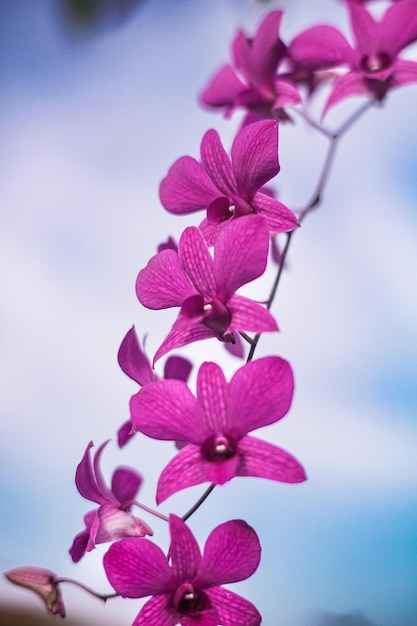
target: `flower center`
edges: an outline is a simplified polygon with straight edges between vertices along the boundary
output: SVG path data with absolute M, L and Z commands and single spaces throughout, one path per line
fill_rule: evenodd
M 390 56 L 386 53 L 382 52 L 380 52 L 373 54 L 364 56 L 361 60 L 360 65 L 361 69 L 365 72 L 370 73 L 376 73 L 386 69 L 390 66 L 391 62 Z
M 224 303 L 219 300 L 216 299 L 204 305 L 202 310 L 206 313 L 202 322 L 205 326 L 209 328 L 217 335 L 219 339 L 223 339 L 224 334 L 230 323 L 231 317 L 229 310 Z
M 202 445 L 202 453 L 205 459 L 208 461 L 217 463 L 225 461 L 233 457 L 236 452 L 236 445 L 232 438 L 226 435 L 219 435 L 217 436 L 213 435 Z
M 183 614 L 187 614 L 204 611 L 206 609 L 210 606 L 210 601 L 204 592 L 198 589 L 191 583 L 184 583 L 178 587 L 172 597 L 172 603 L 178 612 Z

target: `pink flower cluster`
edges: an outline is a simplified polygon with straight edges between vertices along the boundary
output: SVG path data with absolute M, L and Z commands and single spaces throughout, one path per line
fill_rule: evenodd
M 187 226 L 176 244 L 171 237 L 137 276 L 136 293 L 141 305 L 153 310 L 176 308 L 179 314 L 150 360 L 132 328 L 126 335 L 117 354 L 121 369 L 140 386 L 130 400 L 130 417 L 118 430 L 118 445 L 123 448 L 136 432 L 156 440 L 176 442 L 177 452 L 160 473 L 156 489 L 157 506 L 183 489 L 208 482 L 209 488 L 191 511 L 181 516 L 153 511 L 136 500 L 143 478 L 136 470 L 124 467 L 116 469 L 108 486 L 99 468 L 106 442 L 90 457 L 93 442 L 89 443 L 77 468 L 75 482 L 80 495 L 98 505 L 84 516 L 85 528 L 75 538 L 69 552 L 75 563 L 99 543 L 114 542 L 104 557 L 104 570 L 117 595 L 128 598 L 149 597 L 134 622 L 134 626 L 258 626 L 262 619 L 257 609 L 248 601 L 222 586 L 251 577 L 259 565 L 261 548 L 255 530 L 242 520 L 225 521 L 210 533 L 202 553 L 186 521 L 215 487 L 223 485 L 236 477 L 250 476 L 286 483 L 300 483 L 307 479 L 301 463 L 285 450 L 251 434 L 255 430 L 278 422 L 290 411 L 295 382 L 289 362 L 274 355 L 253 359 L 260 334 L 279 330 L 270 310 L 286 255 L 273 250 L 278 267 L 277 281 L 267 302 L 261 303 L 239 293 L 240 289 L 265 274 L 272 240 L 277 234 L 294 232 L 313 203 L 297 216 L 264 186 L 279 173 L 278 138 L 280 120 L 290 120 L 289 107 L 301 105 L 303 88 L 310 99 L 323 86 L 330 90 L 323 113 L 343 99 L 360 94 L 380 102 L 393 87 L 417 81 L 417 63 L 398 57 L 402 50 L 417 40 L 417 0 L 393 1 L 380 20 L 376 19 L 364 0 L 345 0 L 344 5 L 350 22 L 351 42 L 332 25 L 320 25 L 307 29 L 285 44 L 279 33 L 284 12 L 275 10 L 265 18 L 252 38 L 239 31 L 232 44 L 232 63 L 223 66 L 210 81 L 200 97 L 205 106 L 223 109 L 228 117 L 238 108 L 245 110 L 242 127 L 234 139 L 229 156 L 215 130 L 207 131 L 201 141 L 200 160 L 184 155 L 174 163 L 160 185 L 160 201 L 168 212 L 181 216 L 202 210 L 205 215 L 199 227 Z M 219 364 L 202 359 L 197 371 L 195 390 L 190 389 L 191 361 L 170 352 L 203 339 L 240 347 L 242 340 L 250 345 L 247 361 L 228 380 Z M 8 580 L 37 591 L 53 614 L 66 615 L 58 584 L 64 581 L 45 569 L 26 567 L 9 571 Z M 154 533 L 147 523 L 131 514 L 134 505 L 167 521 L 171 542 L 166 555 L 156 543 L 144 537 Z M 160 378 L 152 368 L 166 354 L 164 373 Z

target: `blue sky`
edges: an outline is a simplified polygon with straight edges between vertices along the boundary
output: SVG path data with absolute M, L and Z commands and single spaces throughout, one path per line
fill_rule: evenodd
M 183 153 L 197 156 L 203 132 L 214 126 L 229 145 L 240 120 L 226 121 L 197 107 L 197 95 L 215 69 L 229 58 L 229 43 L 238 26 L 253 32 L 262 15 L 280 3 L 261 4 L 251 0 L 148 0 L 126 24 L 100 34 L 78 35 L 65 29 L 51 1 L 0 3 L 0 133 L 1 377 L 2 381 L 0 459 L 2 571 L 21 564 L 38 564 L 103 589 L 108 588 L 100 565 L 104 546 L 73 567 L 66 552 L 89 507 L 76 492 L 72 476 L 90 438 L 98 445 L 113 434 L 128 415 L 128 397 L 137 389 L 117 368 L 116 353 L 125 332 L 135 322 L 140 337 L 147 332 L 150 352 L 158 346 L 175 316 L 170 312 L 152 313 L 141 308 L 134 293 L 135 277 L 165 237 L 178 236 L 189 221 L 166 214 L 158 202 L 157 185 L 175 159 Z M 190 524 L 202 542 L 215 525 L 233 517 L 243 517 L 257 529 L 264 547 L 261 567 L 253 578 L 241 584 L 240 590 L 260 608 L 266 626 L 344 626 L 349 615 L 361 626 L 416 626 L 417 622 L 417 435 L 416 410 L 417 335 L 415 174 L 417 135 L 415 116 L 417 86 L 394 91 L 383 107 L 362 118 L 341 143 L 322 205 L 308 218 L 294 238 L 287 269 L 274 310 L 282 332 L 261 341 L 259 354 L 279 354 L 290 360 L 296 376 L 296 396 L 289 416 L 264 434 L 293 453 L 305 464 L 310 481 L 295 487 L 248 479 L 234 481 L 214 493 Z M 292 207 L 302 206 L 313 192 L 326 142 L 299 122 L 295 127 L 282 127 L 280 134 L 281 171 L 276 181 L 280 199 Z M 112 443 L 103 462 L 108 476 L 116 464 L 133 464 L 147 477 L 142 498 L 152 503 L 158 473 L 173 453 L 172 446 L 138 438 L 121 453 Z M 335 0 L 301 0 L 286 3 L 282 34 L 287 40 L 300 29 L 321 21 L 343 26 L 343 10 Z M 64 590 L 68 613 L 77 614 L 83 601 L 91 619 L 111 623 L 125 613 L 127 625 L 138 610 L 137 603 L 115 602 L 104 607 L 74 591 Z M 195 361 L 222 359 L 229 375 L 239 366 L 213 341 L 182 350 Z M 202 492 L 199 488 L 173 497 L 162 510 L 183 511 Z M 0 598 L 35 604 L 37 599 L 0 581 Z M 351 110 L 348 104 L 329 114 L 328 124 L 335 127 Z M 156 521 L 154 531 L 166 542 L 166 529 Z M 268 274 L 259 287 L 266 289 L 272 274 Z

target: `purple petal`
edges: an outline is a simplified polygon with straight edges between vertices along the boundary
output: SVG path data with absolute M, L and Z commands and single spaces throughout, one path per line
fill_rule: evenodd
M 253 430 L 276 422 L 284 417 L 290 408 L 294 389 L 294 381 L 290 363 L 279 357 L 271 356 L 257 359 L 246 364 L 235 373 L 229 384 L 229 404 L 234 423 L 240 434 L 245 434 Z
M 113 587 L 122 597 L 137 598 L 166 593 L 175 589 L 175 583 L 172 572 L 165 555 L 159 547 L 147 539 L 139 538 L 126 538 L 111 545 L 108 552 L 104 556 L 103 562 L 107 577 Z
M 142 537 L 145 535 L 153 535 L 153 531 L 145 522 L 129 513 L 118 508 L 110 504 L 105 504 L 100 507 L 97 512 L 99 521 L 99 526 L 96 533 L 94 543 L 98 544 L 116 540 L 126 537 Z
M 102 504 L 107 501 L 109 497 L 113 500 L 113 495 L 105 484 L 98 467 L 98 463 L 105 445 L 109 442 L 102 444 L 96 453 L 94 459 L 95 468 L 93 470 L 93 465 L 91 461 L 90 450 L 94 445 L 91 440 L 86 449 L 82 459 L 78 465 L 76 470 L 75 481 L 79 493 L 85 498 L 99 504 Z
M 236 183 L 230 159 L 222 145 L 217 131 L 213 129 L 207 131 L 203 137 L 200 148 L 201 152 L 201 159 L 207 174 L 220 192 L 229 198 L 236 194 Z
M 378 51 L 379 25 L 370 13 L 361 5 L 347 2 L 347 7 L 350 14 L 351 27 L 357 43 L 357 49 L 360 56 L 373 55 Z
M 398 86 L 417 82 L 417 62 L 404 60 L 396 60 L 394 67 L 394 71 L 393 78 L 395 86 Z
M 285 46 L 279 38 L 279 30 L 283 14 L 283 10 L 277 10 L 269 13 L 259 26 L 252 42 L 252 58 L 253 66 L 256 71 L 258 78 L 257 82 L 266 85 L 270 84 L 276 71 L 278 63 L 283 56 L 285 51 Z
M 338 78 L 335 83 L 332 91 L 327 101 L 323 110 L 323 116 L 332 107 L 344 99 L 352 96 L 365 95 L 369 96 L 372 95 L 372 91 L 364 79 L 361 73 L 352 71 Z
M 130 402 L 131 418 L 137 430 L 152 438 L 163 440 L 177 440 L 198 443 L 202 441 L 207 434 L 207 429 L 202 422 L 202 415 L 200 407 L 196 399 L 183 381 L 169 379 L 157 382 L 142 388 L 137 394 L 132 396 Z
M 138 492 L 143 480 L 140 474 L 134 470 L 126 468 L 119 468 L 114 471 L 112 479 L 112 491 L 119 502 L 122 504 L 135 498 Z
M 224 433 L 227 428 L 228 418 L 227 383 L 222 370 L 216 363 L 206 362 L 201 365 L 198 373 L 197 382 L 197 397 L 203 412 L 205 424 L 211 433 Z
M 200 321 L 190 319 L 186 321 L 180 317 L 177 319 L 168 335 L 159 347 L 154 357 L 154 364 L 163 356 L 174 349 L 193 342 L 214 337 L 215 333 L 209 328 L 202 325 Z
M 136 431 L 134 430 L 133 425 L 130 419 L 121 426 L 117 432 L 117 437 L 119 448 L 123 448 L 127 443 L 134 435 Z
M 244 127 L 238 134 L 233 143 L 231 153 L 233 168 L 236 179 L 238 194 L 250 203 L 255 192 L 278 173 L 280 168 L 278 158 L 278 122 L 274 120 L 264 120 Z
M 285 107 L 290 106 L 301 103 L 301 97 L 299 93 L 295 87 L 291 83 L 286 80 L 281 79 L 277 79 L 275 82 L 276 97 L 273 105 L 273 109 L 279 109 Z
M 265 219 L 255 215 L 249 215 L 234 220 L 223 227 L 216 239 L 214 246 L 214 268 L 218 289 L 217 294 L 225 303 L 238 288 L 262 275 L 266 268 L 269 244 L 268 228 Z
M 228 330 L 237 332 L 241 331 L 254 332 L 260 333 L 277 331 L 278 327 L 275 319 L 269 311 L 263 306 L 245 297 L 234 295 L 229 300 L 227 304 L 229 310 L 231 314 L 231 322 Z
M 164 250 L 150 259 L 147 266 L 139 274 L 136 283 L 136 293 L 138 298 L 142 305 L 148 308 L 156 310 L 173 307 L 181 306 L 184 300 L 197 293 L 191 282 L 180 261 L 178 254 L 172 250 Z
M 159 477 L 156 496 L 156 502 L 159 504 L 175 493 L 183 489 L 206 482 L 210 482 L 214 484 L 224 484 L 236 475 L 237 467 L 239 460 L 237 455 L 227 460 L 220 462 L 211 462 L 206 460 L 202 455 L 200 446 L 190 444 L 178 452 L 175 456 L 164 469 Z
M 185 229 L 179 241 L 179 258 L 196 290 L 207 299 L 211 299 L 215 293 L 216 289 L 216 285 L 214 271 L 214 264 L 206 243 L 200 230 L 196 227 L 191 226 Z
M 181 617 L 178 612 L 173 609 L 171 599 L 171 594 L 163 594 L 165 595 L 155 596 L 149 599 L 144 605 L 132 625 L 133 626 L 174 626 L 178 624 Z
M 219 615 L 222 626 L 240 626 L 244 624 L 244 626 L 260 626 L 262 618 L 255 606 L 245 599 L 238 595 L 228 590 L 221 587 L 215 587 L 217 588 L 207 589 L 206 593 L 217 610 Z
M 69 548 L 69 553 L 71 557 L 73 562 L 75 563 L 79 562 L 84 555 L 87 549 L 87 545 L 89 540 L 90 534 L 90 530 L 86 529 L 77 534 L 76 536 L 70 549 Z
M 160 200 L 165 209 L 172 213 L 179 214 L 186 214 L 202 210 L 206 210 L 210 203 L 218 197 L 219 193 L 200 163 L 193 158 L 188 156 L 184 156 L 177 160 L 170 169 L 167 176 L 162 182 L 159 189 Z
M 122 370 L 132 379 L 142 386 L 151 382 L 157 379 L 156 375 L 153 370 L 147 357 L 141 347 L 135 331 L 135 327 L 133 326 L 125 336 L 120 346 L 118 353 L 118 362 Z
M 285 483 L 295 483 L 304 482 L 307 478 L 303 467 L 293 456 L 286 451 L 270 443 L 250 436 L 246 436 L 239 441 L 238 448 L 241 459 L 237 473 L 238 476 L 250 476 L 268 479 Z
M 395 56 L 405 47 L 417 40 L 417 4 L 416 0 L 403 0 L 388 8 L 382 20 L 380 28 L 381 30 L 380 38 L 381 42 L 381 47 L 392 56 Z
M 222 524 L 214 529 L 209 536 L 205 545 L 203 557 L 197 583 L 205 587 L 211 587 L 244 580 L 255 572 L 260 562 L 261 548 L 256 532 L 244 520 L 233 520 Z
M 189 581 L 195 578 L 201 562 L 201 553 L 197 542 L 191 531 L 181 518 L 172 514 L 169 517 L 169 524 L 170 528 L 171 542 L 169 551 L 172 559 L 172 570 L 178 581 Z
M 252 201 L 252 206 L 259 215 L 266 219 L 268 226 L 269 232 L 285 232 L 293 230 L 299 226 L 298 220 L 292 211 L 279 201 L 263 193 L 256 193 Z
M 238 333 L 234 333 L 234 342 L 229 341 L 224 344 L 225 349 L 234 356 L 238 358 L 243 359 L 245 352 L 243 342 Z
M 313 70 L 318 69 L 323 69 L 344 63 L 351 59 L 354 54 L 352 48 L 341 32 L 332 26 L 320 25 L 308 29 L 296 36 L 289 47 L 289 55 L 296 63 Z
M 230 65 L 225 65 L 213 76 L 208 85 L 202 93 L 200 97 L 201 102 L 206 105 L 212 107 L 227 107 L 232 108 L 242 91 L 246 90 L 246 87 L 238 77 Z
M 181 380 L 187 383 L 192 367 L 192 363 L 187 359 L 182 357 L 176 356 L 171 356 L 166 360 L 164 368 L 164 378 L 167 379 L 171 378 Z

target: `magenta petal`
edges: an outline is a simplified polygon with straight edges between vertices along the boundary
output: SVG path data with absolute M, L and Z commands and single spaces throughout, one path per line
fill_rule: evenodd
M 130 401 L 131 418 L 137 430 L 152 438 L 163 440 L 176 440 L 200 443 L 206 434 L 206 428 L 202 422 L 203 417 L 196 399 L 183 381 L 171 379 L 160 381 L 142 388 L 137 394 L 133 395 Z
M 156 376 L 147 357 L 141 347 L 135 331 L 135 327 L 133 326 L 125 336 L 120 346 L 118 353 L 118 362 L 122 370 L 137 383 L 142 386 L 156 380 Z
M 205 587 L 216 586 L 244 580 L 255 572 L 260 562 L 261 548 L 256 532 L 244 520 L 232 520 L 217 526 L 211 533 L 206 542 L 200 571 L 198 577 L 198 583 Z
M 280 59 L 284 55 L 285 47 L 279 38 L 279 29 L 283 14 L 283 10 L 277 10 L 269 13 L 261 23 L 252 42 L 252 61 L 258 77 L 261 81 L 265 85 L 271 82 L 271 78 L 273 77 Z
M 126 511 L 117 508 L 110 504 L 103 504 L 97 511 L 99 522 L 99 526 L 94 541 L 95 544 L 103 543 L 127 537 L 142 537 L 145 535 L 153 535 L 153 531 L 146 523 L 132 515 Z
M 382 20 L 380 28 L 381 30 L 380 38 L 381 42 L 381 47 L 392 56 L 395 56 L 405 47 L 417 40 L 417 4 L 416 0 L 402 0 L 388 8 Z
M 140 598 L 155 594 L 163 594 L 176 588 L 169 564 L 163 551 L 156 545 L 147 539 L 139 538 L 125 538 L 111 545 L 103 560 L 104 567 L 107 576 L 114 589 L 123 597 Z
M 289 53 L 295 62 L 306 68 L 313 69 L 322 69 L 340 64 L 348 61 L 354 55 L 354 51 L 341 32 L 331 26 L 323 25 L 319 25 L 306 30 L 295 37 L 289 47 Z
M 118 429 L 117 434 L 117 439 L 119 447 L 123 448 L 127 443 L 134 435 L 136 431 L 134 429 L 131 420 L 129 419 Z
M 168 335 L 159 347 L 154 357 L 154 363 L 160 359 L 163 356 L 172 350 L 189 343 L 214 337 L 215 333 L 209 328 L 202 325 L 199 320 L 190 320 L 186 322 L 180 317 L 177 319 Z
M 348 97 L 362 95 L 372 96 L 372 93 L 361 73 L 352 71 L 338 78 L 335 83 L 332 91 L 326 103 L 323 111 L 323 115 L 333 106 Z
M 93 470 L 93 465 L 90 456 L 90 450 L 94 445 L 92 441 L 90 441 L 86 449 L 82 459 L 76 469 L 75 482 L 79 493 L 85 498 L 99 504 L 106 502 L 108 497 L 113 497 L 110 491 L 105 485 L 100 473 L 97 476 L 98 464 Z M 105 442 L 98 450 L 95 455 L 95 460 L 99 460 L 102 451 L 108 442 Z
M 276 233 L 291 231 L 299 226 L 298 220 L 292 211 L 279 201 L 263 193 L 256 193 L 252 201 L 252 205 L 258 214 L 266 219 L 268 226 L 270 232 L 278 232 Z
M 214 264 L 206 243 L 200 230 L 196 227 L 191 226 L 185 229 L 180 238 L 178 255 L 180 260 L 195 288 L 201 295 L 208 299 L 212 298 L 216 290 L 216 283 L 214 273 Z
M 307 478 L 303 467 L 293 456 L 286 451 L 270 443 L 247 435 L 238 442 L 238 451 L 242 458 L 237 474 L 239 476 L 252 476 L 276 481 L 286 483 L 295 483 L 304 482 Z
M 200 446 L 190 444 L 178 452 L 163 470 L 159 478 L 157 489 L 156 500 L 158 504 L 164 501 L 170 496 L 183 489 L 206 482 L 210 482 L 214 484 L 223 484 L 233 478 L 236 474 L 239 459 L 237 455 L 225 461 L 216 463 L 205 460 L 202 454 Z
M 234 220 L 223 227 L 218 235 L 214 245 L 214 265 L 218 288 L 217 295 L 226 302 L 238 288 L 262 275 L 266 268 L 269 244 L 268 228 L 265 219 L 255 215 L 248 215 Z
M 350 13 L 351 26 L 356 39 L 358 52 L 360 56 L 369 55 L 374 55 L 378 50 L 379 25 L 370 13 L 362 6 L 358 4 L 347 2 L 347 6 Z
M 111 489 L 116 498 L 120 503 L 124 503 L 135 498 L 142 483 L 142 478 L 140 474 L 134 470 L 123 468 L 118 468 L 113 473 Z
M 172 571 L 178 580 L 184 581 L 194 579 L 201 563 L 201 553 L 197 541 L 191 531 L 182 519 L 175 515 L 171 514 L 169 518 L 170 533 L 171 537 L 170 552 L 172 560 Z
M 222 587 L 211 588 L 205 591 L 213 604 L 217 609 L 222 626 L 260 626 L 262 618 L 254 605 L 242 597 Z
M 86 552 L 90 534 L 89 530 L 86 529 L 78 534 L 74 539 L 73 543 L 69 551 L 71 557 L 73 562 L 75 563 L 79 562 Z
M 225 65 L 215 74 L 199 98 L 203 104 L 213 107 L 233 107 L 236 99 L 242 91 L 246 90 L 246 86 L 242 82 L 236 75 L 230 65 Z
M 233 143 L 231 152 L 233 168 L 235 175 L 239 195 L 250 202 L 255 192 L 279 172 L 278 149 L 278 122 L 274 120 L 264 120 L 244 127 L 238 134 Z
M 171 356 L 166 360 L 164 368 L 164 378 L 167 379 L 172 378 L 180 380 L 187 382 L 192 368 L 192 363 L 188 359 L 178 356 Z
M 164 250 L 149 260 L 148 265 L 139 274 L 136 283 L 136 293 L 138 298 L 142 305 L 148 308 L 156 310 L 173 307 L 180 306 L 186 298 L 197 293 L 191 282 L 180 261 L 178 254 L 172 250 Z
M 212 433 L 220 433 L 224 432 L 228 424 L 228 412 L 227 383 L 222 370 L 216 363 L 206 362 L 201 365 L 198 373 L 197 384 L 197 395 L 198 401 L 202 408 L 204 414 L 205 422 Z
M 269 311 L 264 306 L 253 301 L 245 297 L 234 295 L 228 301 L 227 305 L 231 315 L 231 319 L 229 331 L 244 331 L 261 333 L 266 332 L 273 332 L 279 330 L 275 319 Z
M 206 209 L 213 200 L 219 195 L 218 191 L 209 178 L 200 163 L 192 157 L 184 156 L 177 160 L 170 169 L 167 176 L 162 182 L 159 189 L 160 200 L 165 209 L 176 214 L 186 214 L 197 211 Z
M 236 183 L 230 159 L 222 145 L 217 131 L 213 129 L 207 131 L 203 137 L 200 148 L 201 152 L 201 159 L 206 172 L 214 184 L 225 196 L 230 197 L 236 193 Z
M 276 422 L 284 417 L 290 408 L 294 387 L 294 381 L 290 363 L 279 357 L 271 356 L 257 359 L 248 363 L 236 372 L 229 383 L 229 405 L 240 434 L 245 434 L 253 430 Z M 245 390 L 250 390 L 250 393 L 245 393 Z
M 281 79 L 277 79 L 275 82 L 276 97 L 273 105 L 273 109 L 277 109 L 302 103 L 301 97 L 296 88 L 292 84 L 285 80 Z
M 173 610 L 170 594 L 164 594 L 166 595 L 154 596 L 147 601 L 134 621 L 132 626 L 176 626 L 181 618 L 177 611 Z
M 393 78 L 395 86 L 398 86 L 417 82 L 417 62 L 398 59 L 395 63 L 394 67 L 394 71 Z

